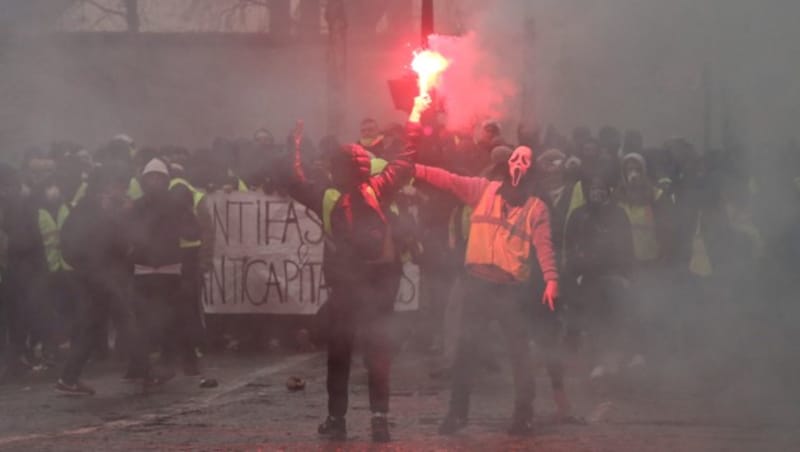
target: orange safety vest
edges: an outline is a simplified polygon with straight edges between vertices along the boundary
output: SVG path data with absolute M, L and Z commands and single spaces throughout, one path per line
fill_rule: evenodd
M 534 209 L 541 200 L 533 196 L 521 207 L 508 207 L 507 215 L 503 213 L 505 201 L 497 192 L 501 184 L 493 181 L 485 190 L 471 217 L 471 227 L 467 247 L 465 265 L 473 275 L 496 282 L 505 283 L 520 283 L 528 281 L 531 274 L 531 256 L 534 218 L 532 218 Z

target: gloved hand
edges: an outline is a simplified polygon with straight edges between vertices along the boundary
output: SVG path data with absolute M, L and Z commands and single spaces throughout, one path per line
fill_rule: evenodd
M 551 311 L 555 311 L 555 304 L 559 296 L 559 285 L 557 280 L 551 280 L 547 282 L 547 284 L 543 296 L 542 300 L 542 304 L 547 305 Z
M 414 98 L 414 106 L 412 111 L 409 117 L 409 122 L 414 123 L 420 123 L 422 113 L 428 109 L 431 106 L 432 100 L 430 96 L 426 94 L 418 96 Z

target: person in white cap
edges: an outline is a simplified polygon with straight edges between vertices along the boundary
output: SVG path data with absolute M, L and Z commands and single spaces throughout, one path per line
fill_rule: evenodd
M 181 239 L 198 240 L 200 234 L 199 227 L 190 206 L 176 200 L 169 190 L 170 176 L 167 164 L 159 159 L 152 159 L 145 166 L 140 177 L 143 196 L 134 202 L 129 222 L 129 226 L 134 268 L 134 294 L 138 314 L 143 327 L 154 343 L 148 345 L 161 347 L 168 369 L 151 383 L 160 383 L 172 377 L 171 358 L 177 356 L 186 346 L 186 337 L 176 315 L 175 302 L 178 298 L 181 284 L 182 264 Z

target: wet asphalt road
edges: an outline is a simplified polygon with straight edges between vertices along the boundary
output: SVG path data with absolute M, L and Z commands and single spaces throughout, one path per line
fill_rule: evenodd
M 571 377 L 569 384 L 577 413 L 589 419 L 588 425 L 559 425 L 553 421 L 554 408 L 545 376 L 539 379 L 540 395 L 537 401 L 536 435 L 528 439 L 510 438 L 504 433 L 510 412 L 512 392 L 507 365 L 499 373 L 485 372 L 478 379 L 470 426 L 454 438 L 439 437 L 435 431 L 447 404 L 447 382 L 428 377 L 435 359 L 409 353 L 399 355 L 393 373 L 392 409 L 393 443 L 373 446 L 369 440 L 366 378 L 359 359 L 354 362 L 348 442 L 331 443 L 318 440 L 315 428 L 325 414 L 324 355 L 313 354 L 254 356 L 215 356 L 206 359 L 207 373 L 219 379 L 219 388 L 201 389 L 197 378 L 179 377 L 157 392 L 142 394 L 139 388 L 120 381 L 118 369 L 96 368 L 86 379 L 99 390 L 95 397 L 78 399 L 55 395 L 50 379 L 42 378 L 0 387 L 0 450 L 38 451 L 263 450 L 474 450 L 611 451 L 800 451 L 800 419 L 797 408 L 785 400 L 766 400 L 757 393 L 729 402 L 709 401 L 703 392 L 677 389 L 679 379 L 655 381 L 644 377 L 607 392 L 593 388 L 582 379 Z M 307 379 L 306 391 L 289 393 L 284 384 L 290 375 Z

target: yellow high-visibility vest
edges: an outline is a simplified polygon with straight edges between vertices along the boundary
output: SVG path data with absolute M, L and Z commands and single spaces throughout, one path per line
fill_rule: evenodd
M 170 181 L 169 188 L 170 190 L 177 186 L 183 186 L 187 188 L 192 195 L 193 201 L 193 211 L 196 218 L 197 216 L 197 210 L 205 195 L 202 191 L 196 188 L 183 178 L 175 178 Z M 196 248 L 202 245 L 202 240 L 186 240 L 182 238 L 180 240 L 180 248 L 186 249 L 187 248 Z
M 127 193 L 128 197 L 132 200 L 137 200 L 143 196 L 143 192 L 140 184 L 138 180 L 134 177 L 130 179 L 129 186 Z
M 66 205 L 62 204 L 59 208 L 55 219 L 47 209 L 39 209 L 38 216 L 38 222 L 48 268 L 49 272 L 55 272 L 63 270 L 68 271 L 73 269 L 64 260 L 61 252 L 60 241 L 60 234 L 64 224 L 69 214 L 69 210 Z
M 652 205 L 632 205 L 625 203 L 620 203 L 620 205 L 625 211 L 631 225 L 633 240 L 634 255 L 637 261 L 644 262 L 652 261 L 658 258 L 660 254 L 660 247 L 657 239 L 655 219 Z

